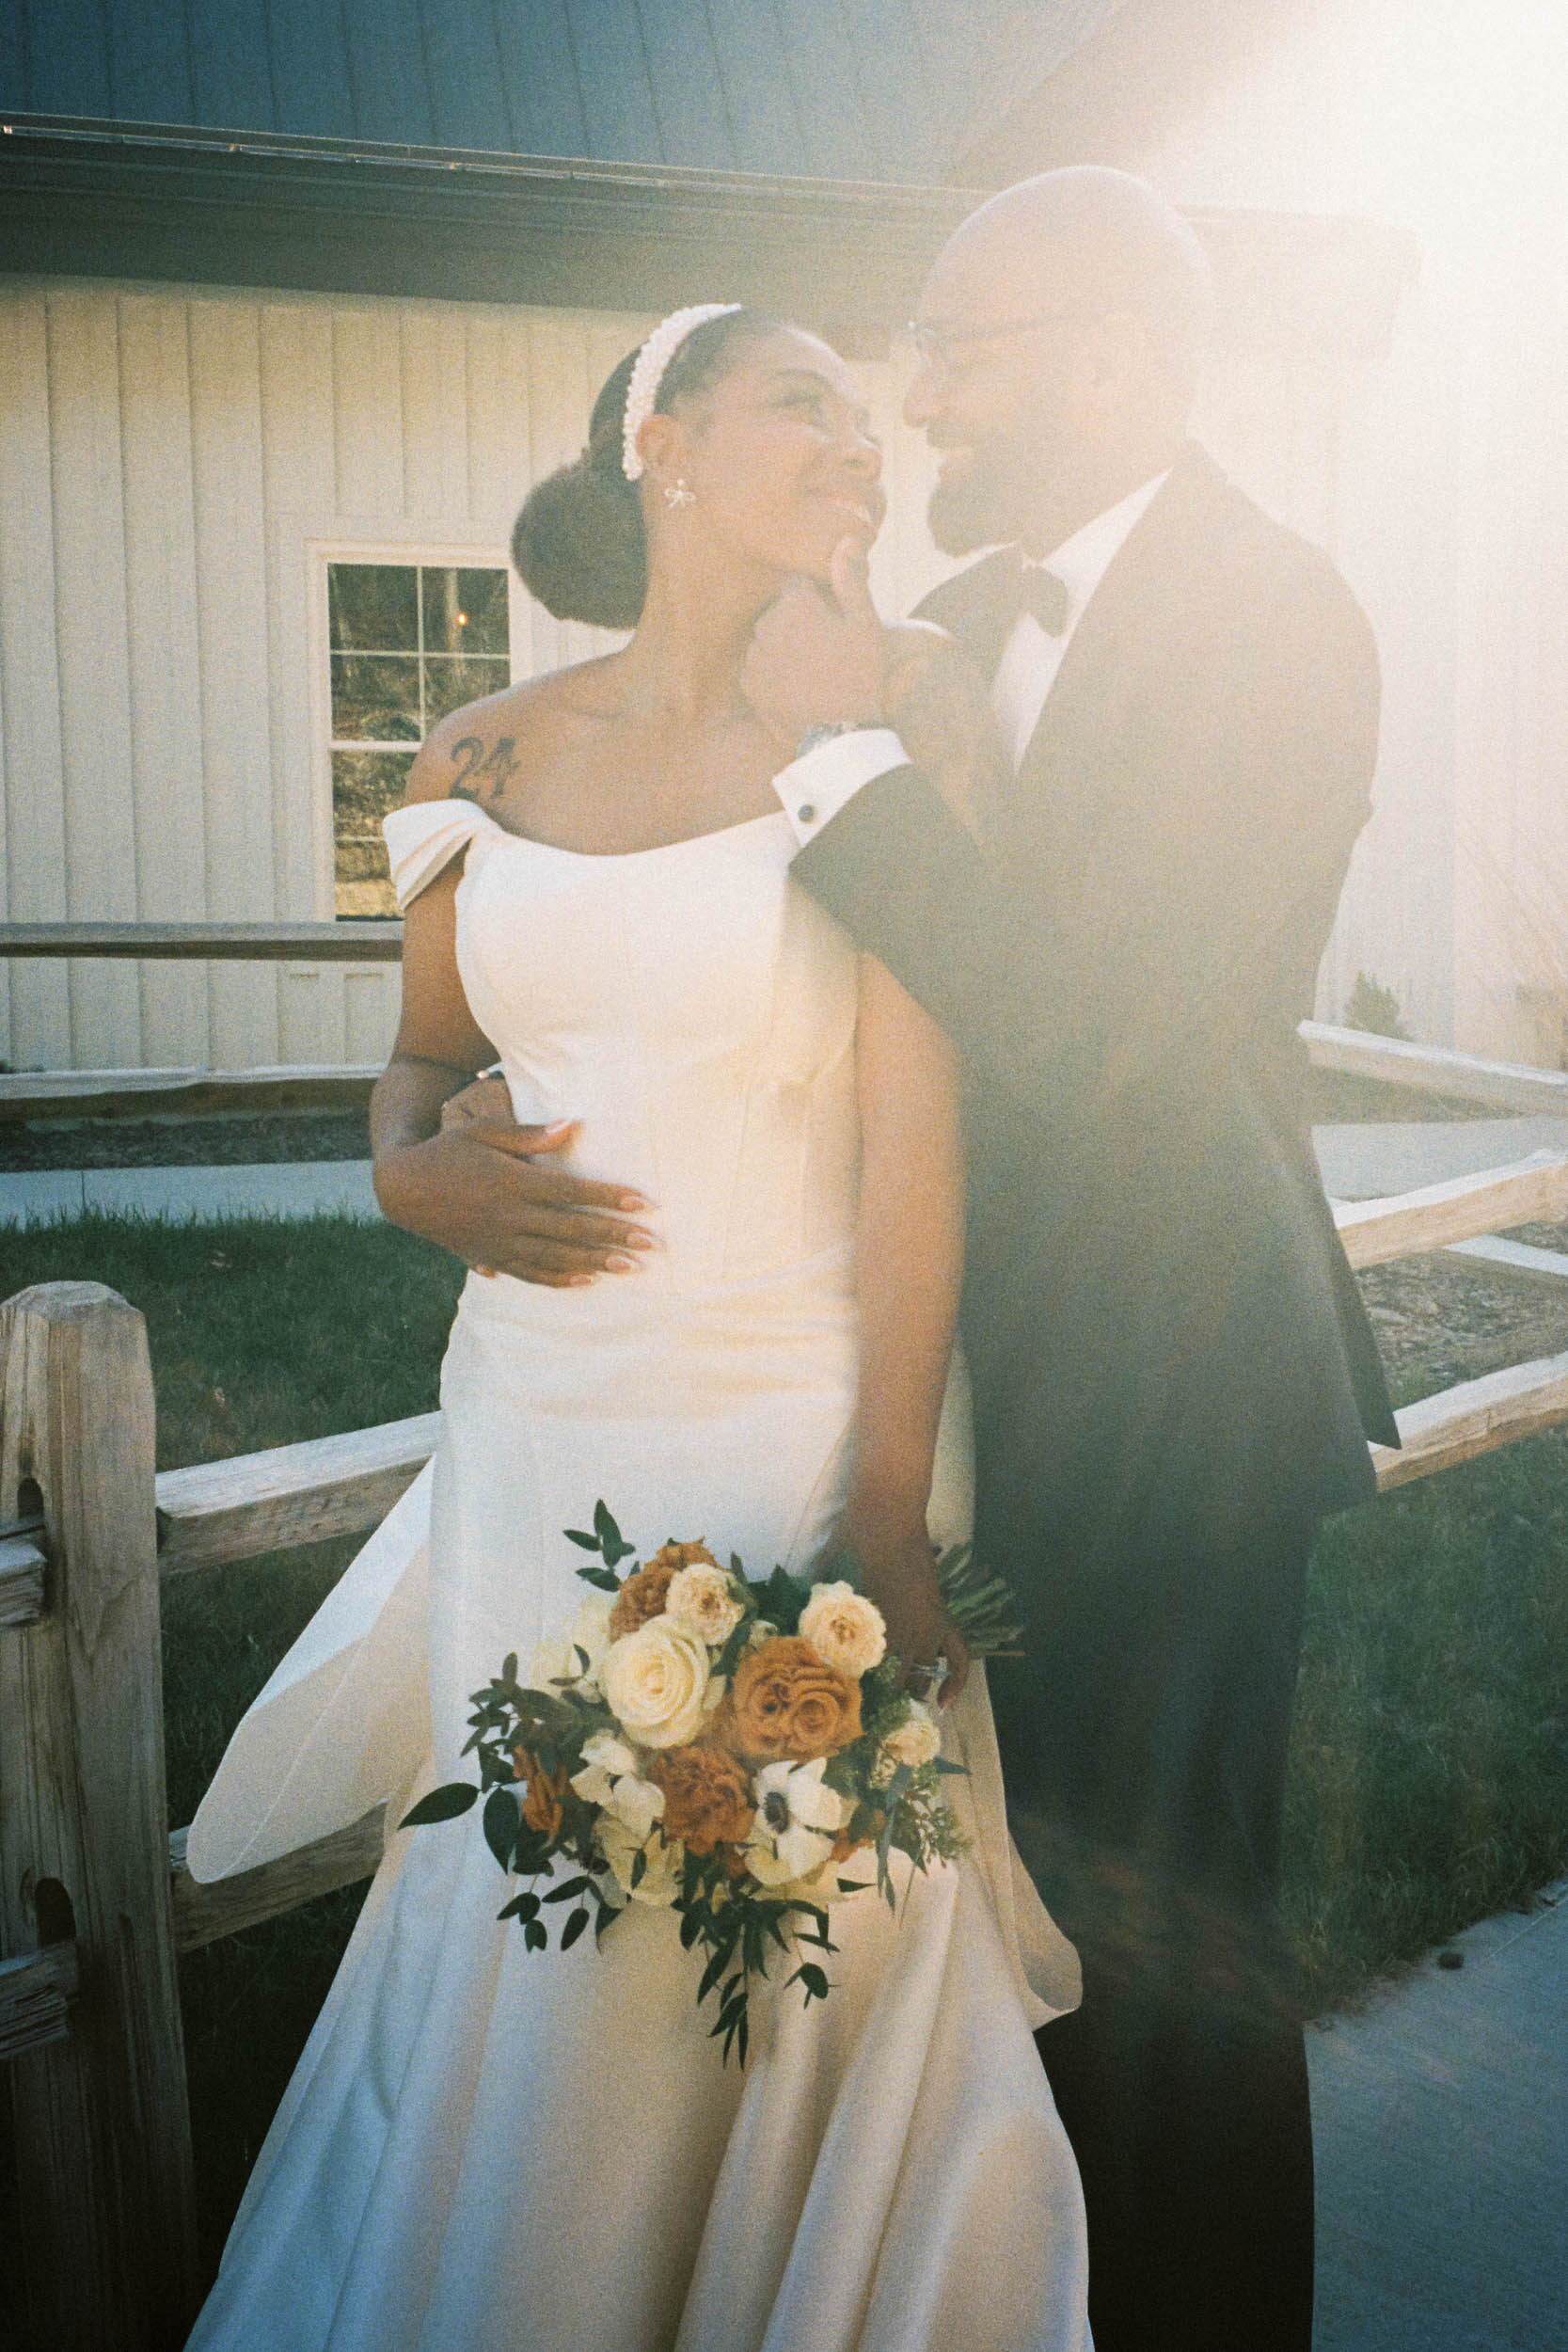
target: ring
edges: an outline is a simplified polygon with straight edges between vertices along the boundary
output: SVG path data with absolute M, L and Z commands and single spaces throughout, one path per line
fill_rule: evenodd
M 925 1687 L 925 1694 L 927 1698 L 940 1690 L 951 1671 L 950 1662 L 944 1653 L 940 1653 L 932 1665 L 918 1665 L 911 1670 L 911 1675 L 921 1677 Z

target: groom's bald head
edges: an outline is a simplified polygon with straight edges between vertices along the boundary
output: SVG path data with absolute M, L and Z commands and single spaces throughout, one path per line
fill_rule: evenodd
M 1209 334 L 1213 302 L 1212 276 L 1201 244 L 1188 223 L 1159 191 L 1131 174 L 1106 167 L 1078 167 L 1049 172 L 1003 190 L 970 215 L 950 239 L 932 274 L 978 296 L 987 292 L 1039 309 L 1049 302 L 1126 310 L 1140 321 L 1174 371 L 1191 382 Z
M 908 412 L 939 449 L 969 453 L 973 467 L 956 453 L 933 500 L 932 521 L 941 542 L 956 552 L 991 538 L 1022 535 L 1011 515 L 1029 483 L 1043 489 L 1049 508 L 1054 485 L 1072 505 L 1075 481 L 1094 482 L 1166 464 L 1186 427 L 1213 312 L 1212 284 L 1205 254 L 1192 228 L 1157 190 L 1128 173 L 1085 166 L 1047 173 L 1000 192 L 969 216 L 940 253 L 921 295 L 920 321 L 939 343 L 911 386 Z

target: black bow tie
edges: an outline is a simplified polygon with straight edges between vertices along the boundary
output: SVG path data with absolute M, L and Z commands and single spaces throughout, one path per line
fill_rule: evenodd
M 1039 565 L 1022 564 L 1011 596 L 1014 617 L 1029 612 L 1046 634 L 1057 638 L 1065 633 L 1070 614 L 1071 599 L 1068 587 L 1060 578 Z

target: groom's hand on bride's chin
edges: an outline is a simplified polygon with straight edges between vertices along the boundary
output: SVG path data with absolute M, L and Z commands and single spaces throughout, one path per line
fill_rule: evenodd
M 758 618 L 741 673 L 741 689 L 751 707 L 790 759 L 801 735 L 812 724 L 880 723 L 889 637 L 873 605 L 867 581 L 864 548 L 847 539 L 834 553 L 830 580 L 824 582 L 801 577 L 791 581 Z
M 636 1219 L 651 1205 L 635 1192 L 569 1174 L 551 1164 L 552 1157 L 568 1147 L 578 1133 L 575 1121 L 531 1127 L 514 1121 L 504 1082 L 480 1080 L 448 1102 L 440 1132 L 425 1140 L 384 1152 L 374 1163 L 377 1200 L 389 1221 L 444 1247 L 481 1275 L 501 1273 L 547 1288 L 581 1286 L 606 1274 L 630 1273 L 657 1243 Z

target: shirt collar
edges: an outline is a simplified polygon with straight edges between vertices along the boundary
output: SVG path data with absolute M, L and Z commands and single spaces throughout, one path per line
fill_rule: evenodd
M 1068 589 L 1074 619 L 1093 594 L 1117 553 L 1169 476 L 1168 467 L 1082 528 L 1066 542 L 1035 566 L 1053 573 Z

